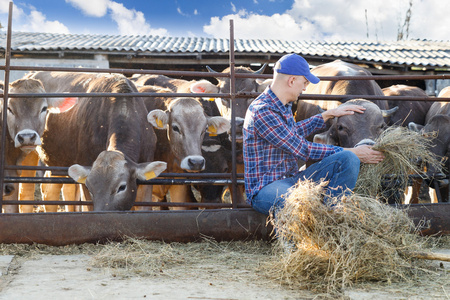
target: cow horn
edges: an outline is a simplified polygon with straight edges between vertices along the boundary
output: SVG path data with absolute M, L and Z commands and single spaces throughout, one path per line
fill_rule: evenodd
M 267 63 L 264 63 L 266 64 L 262 64 L 264 65 L 258 70 L 253 73 L 255 74 L 263 74 L 264 71 L 267 65 Z
M 396 106 L 388 110 L 381 110 L 383 118 L 384 117 L 389 117 L 393 115 L 399 108 L 400 107 Z
M 208 71 L 209 72 L 214 73 L 218 73 L 212 69 L 212 68 L 207 65 L 206 67 Z

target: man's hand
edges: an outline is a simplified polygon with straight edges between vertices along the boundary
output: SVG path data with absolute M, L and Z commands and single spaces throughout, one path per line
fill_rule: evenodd
M 341 117 L 341 116 L 354 114 L 355 112 L 359 113 L 363 113 L 367 109 L 362 106 L 358 105 L 341 105 L 336 108 L 329 110 L 326 111 L 322 113 L 322 116 L 325 122 L 329 119 L 331 119 L 335 117 Z
M 372 146 L 366 145 L 362 145 L 354 148 L 345 148 L 343 149 L 348 150 L 356 154 L 359 159 L 363 163 L 375 164 L 380 162 L 385 158 L 383 153 L 372 149 Z

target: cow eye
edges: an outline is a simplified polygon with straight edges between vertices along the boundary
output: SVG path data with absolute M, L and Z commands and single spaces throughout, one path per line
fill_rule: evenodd
M 337 128 L 340 132 L 341 131 L 345 129 L 344 128 L 342 125 L 338 125 Z
M 13 110 L 12 112 L 11 108 L 7 107 L 9 108 L 7 108 L 9 113 L 13 115 L 14 115 Z
M 127 186 L 125 184 L 121 184 L 123 185 L 120 185 L 117 191 L 117 194 L 121 192 L 125 191 Z
M 178 132 L 176 133 L 180 133 L 180 130 L 178 126 L 177 125 L 173 125 L 172 127 L 173 131 Z
M 44 106 L 41 111 L 41 113 L 47 112 L 48 107 L 46 106 Z

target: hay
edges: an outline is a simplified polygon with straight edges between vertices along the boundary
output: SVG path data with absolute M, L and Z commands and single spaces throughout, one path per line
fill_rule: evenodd
M 416 229 L 405 211 L 381 203 L 375 199 L 354 194 L 341 202 L 335 199 L 326 205 L 322 202 L 324 192 L 322 187 L 325 183 L 317 184 L 307 181 L 299 181 L 287 198 L 285 206 L 275 213 L 277 217 L 271 218 L 277 238 L 277 244 L 274 260 L 267 268 L 269 275 L 288 285 L 319 291 L 325 291 L 331 294 L 341 291 L 357 282 L 377 281 L 390 282 L 415 278 L 419 262 L 405 255 L 406 251 L 423 251 L 426 242 L 414 233 Z M 295 245 L 290 252 L 286 245 Z
M 388 198 L 396 194 L 403 194 L 408 185 L 408 175 L 413 174 L 417 174 L 424 178 L 426 177 L 426 165 L 434 167 L 438 172 L 442 171 L 442 164 L 437 158 L 429 149 L 432 144 L 431 136 L 426 136 L 403 127 L 390 127 L 380 135 L 372 149 L 384 152 L 385 158 L 382 162 L 375 164 L 362 164 L 357 182 L 354 191 L 356 193 L 370 197 L 376 197 L 387 202 Z M 390 175 L 390 178 L 385 178 L 386 175 Z M 416 162 L 420 160 L 420 165 Z
M 109 270 L 110 273 L 125 278 L 137 275 L 143 277 L 162 275 L 171 277 L 177 275 L 175 271 L 181 267 L 188 268 L 195 266 L 202 265 L 206 262 L 213 261 L 219 265 L 223 265 L 224 268 L 255 268 L 255 274 L 258 261 L 270 256 L 271 245 L 263 241 L 233 242 L 217 242 L 213 240 L 204 238 L 202 243 L 167 243 L 155 241 L 149 241 L 138 238 L 126 237 L 122 242 L 113 242 L 103 245 L 102 249 L 96 254 L 92 256 L 91 263 L 92 266 Z

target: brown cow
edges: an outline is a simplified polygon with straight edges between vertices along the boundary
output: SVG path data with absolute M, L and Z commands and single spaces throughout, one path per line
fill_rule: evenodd
M 159 175 L 166 167 L 166 162 L 153 161 L 156 145 L 156 135 L 146 119 L 147 113 L 143 99 L 139 97 L 92 97 L 80 98 L 77 104 L 70 111 L 57 115 L 49 115 L 40 150 L 40 159 L 46 164 L 52 166 L 64 166 L 69 167 L 69 176 L 79 183 L 84 183 L 90 193 L 85 193 L 86 198 L 92 198 L 95 211 L 130 210 L 136 198 L 137 190 L 136 179 L 147 180 Z M 31 75 L 41 80 L 48 92 L 129 93 L 137 93 L 135 85 L 122 75 L 116 74 L 69 73 L 59 72 L 39 72 Z M 151 186 L 144 186 L 146 190 L 151 190 Z
M 21 165 L 27 156 L 32 156 L 37 146 L 41 145 L 41 136 L 44 132 L 45 122 L 47 116 L 49 112 L 56 113 L 69 109 L 76 103 L 76 99 L 72 98 L 65 98 L 23 97 L 10 97 L 8 100 L 7 124 L 6 151 L 6 163 L 10 165 Z M 23 94 L 32 93 L 41 94 L 46 92 L 41 82 L 34 79 L 19 79 L 9 84 L 9 94 Z M 32 212 L 33 206 L 21 206 L 22 212 Z M 20 172 L 11 171 L 7 171 L 8 175 L 13 176 L 17 176 Z M 29 177 L 30 171 L 24 171 L 21 173 L 26 173 Z M 18 213 L 18 206 L 13 210 Z M 0 112 L 4 105 L 1 104 Z
M 405 101 L 397 100 L 388 100 L 389 108 L 398 107 L 398 109 L 390 118 L 389 125 L 395 125 L 408 126 L 409 123 L 412 122 L 423 125 L 425 124 L 425 118 L 428 111 L 433 103 L 430 98 L 430 101 L 415 101 L 409 100 Z M 415 86 L 401 85 L 392 85 L 394 86 L 387 87 L 382 90 L 385 96 L 400 96 L 423 97 L 428 97 L 424 90 L 420 88 Z
M 192 98 L 178 98 L 174 99 L 170 98 L 164 99 L 155 96 L 155 98 L 146 100 L 146 106 L 149 111 L 148 120 L 156 129 L 156 133 L 158 138 L 158 147 L 155 153 L 155 159 L 166 161 L 168 163 L 167 168 L 168 172 L 174 172 L 178 173 L 187 172 L 199 172 L 205 169 L 205 159 L 202 155 L 201 146 L 206 133 L 213 134 L 220 134 L 229 130 L 230 124 L 228 120 L 219 116 L 208 116 L 199 100 Z M 194 200 L 189 186 L 185 185 L 176 185 L 164 186 L 154 186 L 153 195 L 157 201 L 163 201 L 168 191 L 169 192 L 171 202 L 184 202 Z M 158 92 L 162 89 L 152 86 L 139 87 L 139 92 Z M 181 207 L 175 207 L 176 210 Z
M 385 96 L 377 83 L 373 80 L 350 80 L 328 81 L 323 80 L 316 84 L 309 84 L 303 94 L 323 94 L 344 95 L 374 95 Z M 371 76 L 372 74 L 367 70 L 357 65 L 339 60 L 317 66 L 310 71 L 315 75 L 318 76 Z M 345 98 L 341 101 L 319 100 L 298 100 L 295 119 L 297 121 L 306 119 L 321 112 L 321 110 L 328 110 L 336 107 L 352 98 Z M 383 110 L 388 110 L 388 103 L 384 100 L 371 101 L 376 104 Z M 364 98 L 363 96 L 358 97 Z

